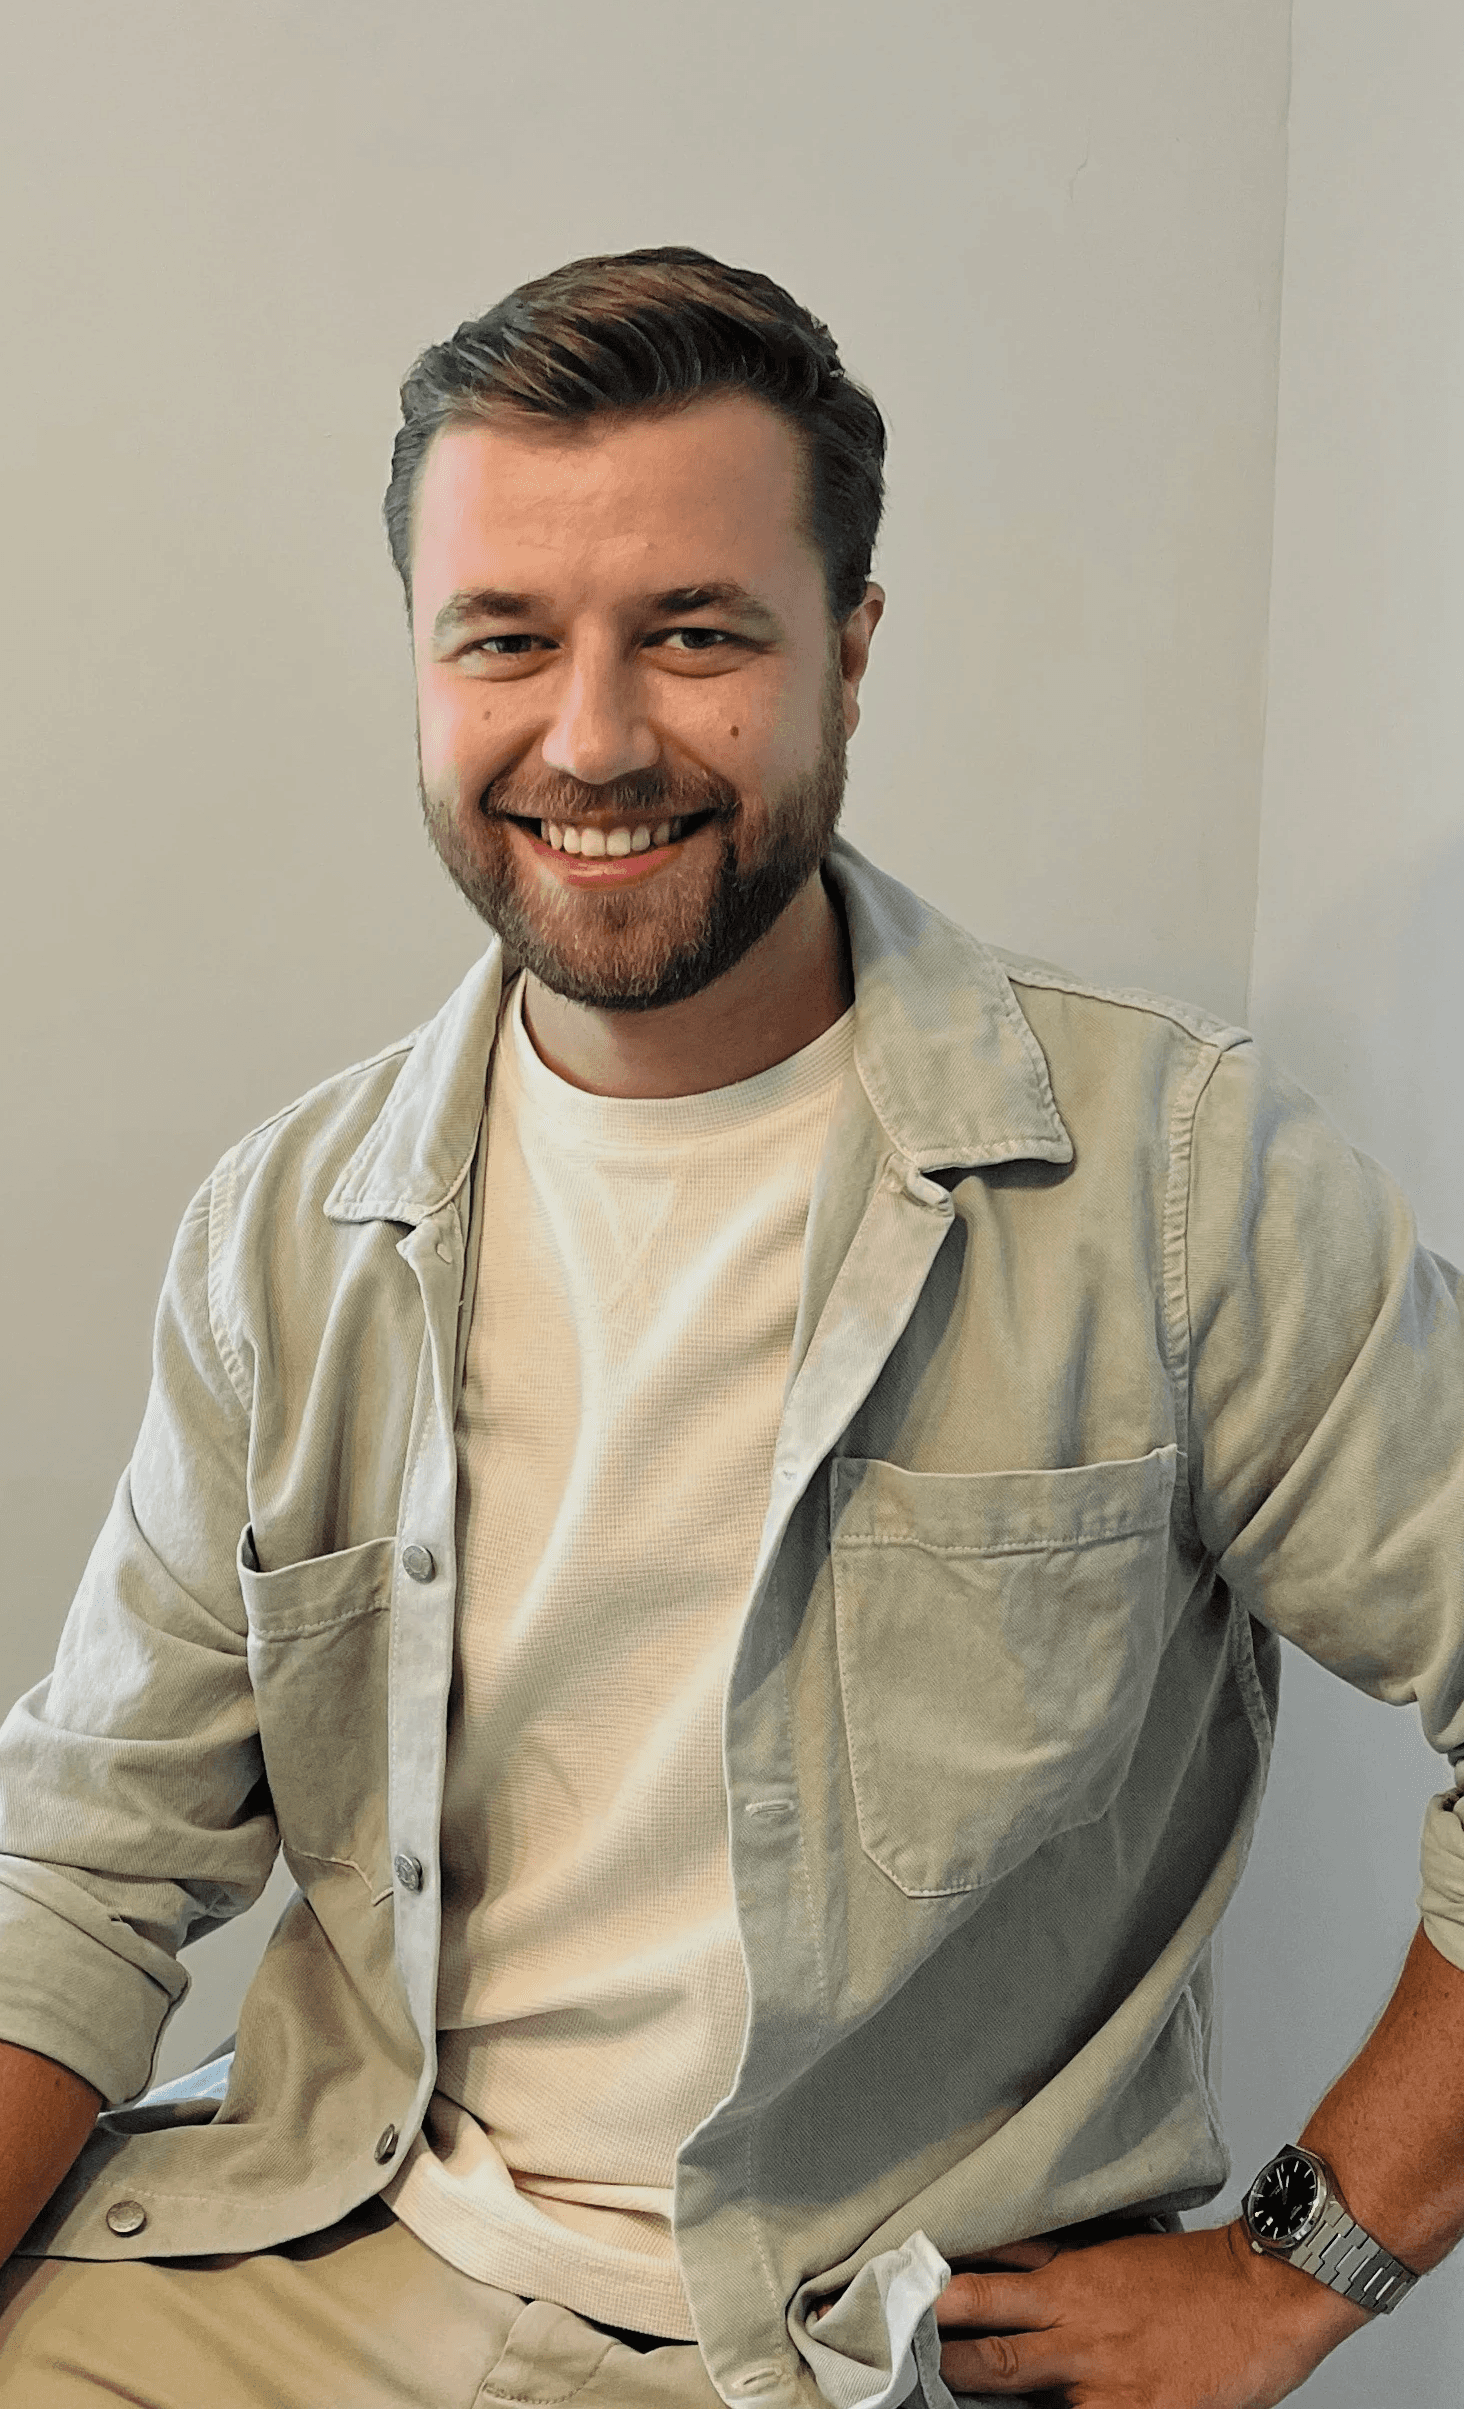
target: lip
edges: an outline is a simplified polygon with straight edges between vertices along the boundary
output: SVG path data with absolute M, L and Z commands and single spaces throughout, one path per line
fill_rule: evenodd
M 663 868 L 702 833 L 701 829 L 662 847 L 651 846 L 645 852 L 617 857 L 585 857 L 558 850 L 516 820 L 509 820 L 509 826 L 534 855 L 567 884 L 589 887 L 635 882 Z M 704 828 L 716 825 L 714 820 L 703 822 Z

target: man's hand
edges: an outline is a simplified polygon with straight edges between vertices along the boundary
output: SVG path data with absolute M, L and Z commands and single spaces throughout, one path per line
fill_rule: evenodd
M 943 2378 L 954 2393 L 1052 2393 L 1075 2409 L 1270 2409 L 1297 2388 L 1335 2345 L 1368 2321 L 1368 2314 L 1289 2265 L 1254 2254 L 1242 2225 L 1174 2235 L 1135 2235 L 1063 2250 L 1044 2240 L 1014 2245 L 958 2269 L 936 2304 Z

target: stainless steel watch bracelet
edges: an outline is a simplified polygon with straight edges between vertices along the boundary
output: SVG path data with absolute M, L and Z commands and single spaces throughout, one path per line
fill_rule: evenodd
M 1419 2279 L 1352 2218 L 1334 2193 L 1328 2200 L 1314 2232 L 1286 2255 L 1290 2264 L 1316 2278 L 1353 2303 L 1375 2313 L 1389 2313 Z

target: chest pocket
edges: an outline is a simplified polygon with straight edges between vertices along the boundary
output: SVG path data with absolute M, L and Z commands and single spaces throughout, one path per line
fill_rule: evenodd
M 248 1654 L 266 1770 L 286 1857 L 354 1869 L 373 1893 L 387 1887 L 387 1759 L 390 1596 L 396 1543 L 391 1535 L 264 1573 L 251 1563 L 252 1535 L 245 1531 L 236 1561 L 248 1620 Z M 312 1888 L 309 1866 L 296 1873 L 306 1891 Z
M 916 1474 L 874 1459 L 837 1459 L 831 1467 L 832 1566 L 839 1675 L 861 1848 L 907 1896 L 953 1895 L 997 1881 L 1045 1841 L 1102 1815 L 1126 1777 L 1155 1676 L 1162 1629 L 1175 1446 L 1136 1460 L 996 1474 Z

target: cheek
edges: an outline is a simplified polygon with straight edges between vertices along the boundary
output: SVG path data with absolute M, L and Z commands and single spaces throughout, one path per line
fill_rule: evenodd
M 761 726 L 755 730 L 744 727 L 744 741 L 755 736 L 759 750 L 775 775 L 791 775 L 803 770 L 816 752 L 819 740 L 821 695 L 803 689 L 802 685 L 779 692 Z
M 485 784 L 493 739 L 492 707 L 471 696 L 434 694 L 429 690 L 418 693 L 418 726 L 424 781 L 437 792 L 454 793 Z

